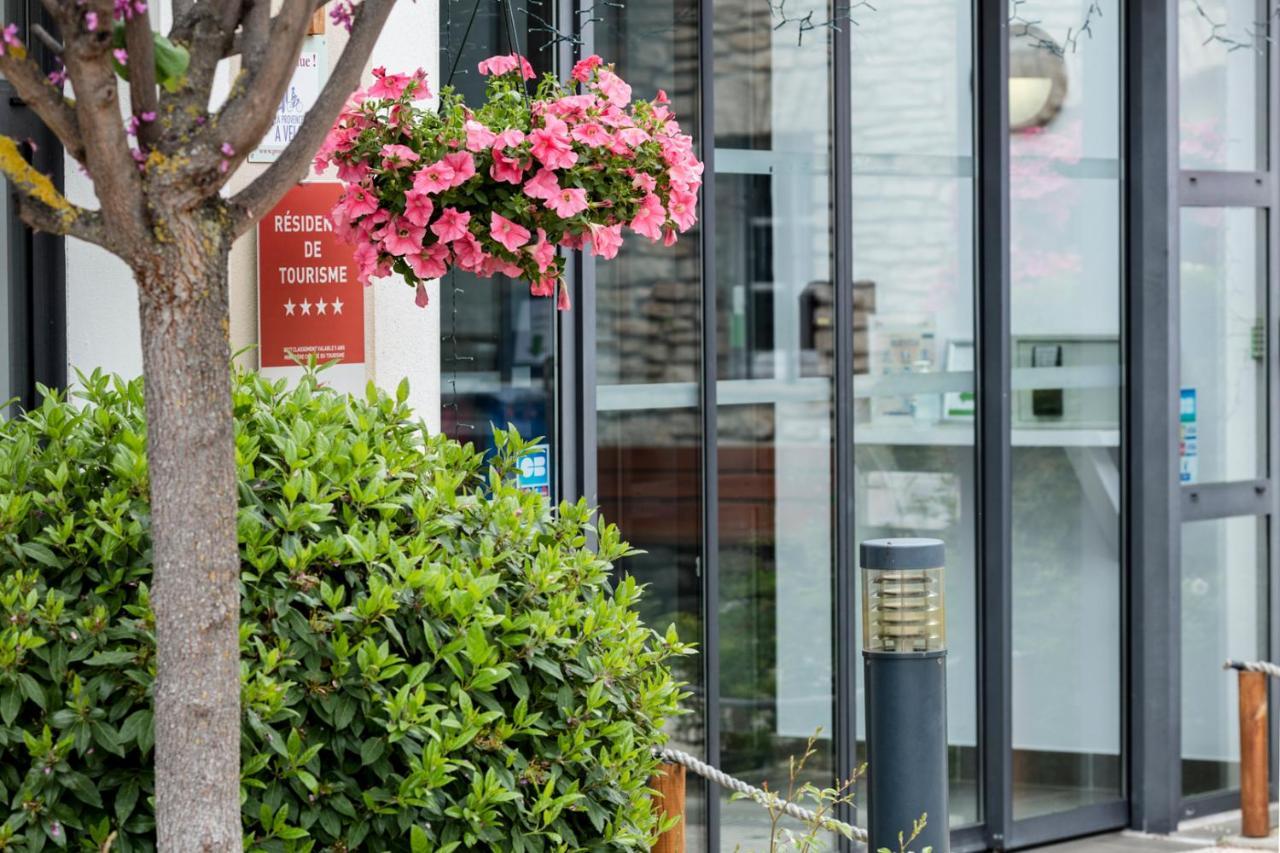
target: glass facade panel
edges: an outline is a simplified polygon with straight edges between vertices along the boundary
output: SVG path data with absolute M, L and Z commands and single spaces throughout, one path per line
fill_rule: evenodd
M 1180 467 L 1183 484 L 1245 480 L 1266 476 L 1267 397 L 1265 212 L 1249 208 L 1204 208 L 1182 209 L 1180 249 L 1181 399 L 1182 434 Z
M 1267 4 L 1258 0 L 1179 0 L 1179 111 L 1181 168 L 1186 169 L 1249 171 L 1267 169 L 1266 145 L 1267 87 Z
M 630 234 L 617 258 L 595 264 L 598 502 L 603 516 L 618 524 L 629 543 L 647 553 L 629 558 L 621 567 L 648 586 L 642 606 L 643 617 L 658 629 L 675 623 L 683 640 L 704 642 L 702 469 L 706 461 L 697 391 L 701 368 L 702 322 L 700 229 L 683 234 L 677 245 L 666 248 Z M 696 0 L 654 0 L 645 3 L 595 4 L 592 47 L 631 84 L 636 98 L 652 98 L 659 88 L 666 90 L 682 127 L 698 139 L 698 17 Z M 683 660 L 680 675 L 693 695 L 685 704 L 694 712 L 673 722 L 673 745 L 697 755 L 705 755 L 706 686 L 702 656 Z M 690 782 L 687 795 L 686 835 L 690 850 L 706 850 L 705 786 Z
M 830 30 L 820 29 L 799 36 L 794 26 L 779 27 L 768 5 L 754 0 L 717 0 L 714 6 L 717 328 L 719 510 L 721 767 L 737 776 L 781 790 L 787 783 L 789 758 L 803 753 L 807 739 L 822 730 L 816 753 L 807 763 L 804 779 L 826 787 L 833 777 L 832 506 L 832 264 L 830 194 Z M 750 801 L 731 800 L 725 792 L 721 804 L 721 850 L 768 848 L 769 814 Z M 790 15 L 825 20 L 833 14 L 825 3 L 808 2 L 786 9 Z
M 1184 797 L 1207 794 L 1239 788 L 1239 731 L 1236 676 L 1221 669 L 1223 660 L 1267 660 L 1268 551 L 1266 518 L 1239 517 L 1183 523 L 1181 545 L 1181 687 L 1182 783 Z
M 855 539 L 914 536 L 941 537 L 947 544 L 948 721 L 952 825 L 979 822 L 975 541 L 974 257 L 972 4 L 958 0 L 921 0 L 859 9 L 852 34 L 853 270 L 854 321 L 852 330 L 854 354 Z M 864 759 L 864 692 L 861 677 L 856 694 L 860 761 Z
M 492 428 L 514 424 L 524 437 L 542 436 L 554 447 L 555 434 L 555 300 L 531 296 L 525 283 L 499 275 L 487 280 L 455 268 L 440 283 L 442 429 L 446 434 L 484 449 L 492 448 Z M 497 52 L 508 52 L 508 23 L 499 4 L 482 4 L 468 33 L 467 26 L 475 4 L 466 0 L 441 0 L 441 74 L 447 79 L 456 62 L 451 82 L 471 104 L 483 102 L 486 78 L 478 73 L 477 62 Z M 528 38 L 531 16 L 548 16 L 553 0 L 533 0 L 516 11 L 517 40 L 541 71 L 549 69 L 555 56 Z
M 1010 82 L 1011 312 L 1013 612 L 1012 681 L 1013 814 L 1018 820 L 1121 797 L 1121 476 L 1120 417 L 1121 337 L 1120 174 L 1121 8 L 1120 1 L 1028 0 L 1011 5 Z

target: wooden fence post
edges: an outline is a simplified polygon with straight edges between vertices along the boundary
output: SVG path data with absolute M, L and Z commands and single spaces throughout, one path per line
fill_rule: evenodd
M 1268 782 L 1267 676 L 1263 673 L 1240 670 L 1238 696 L 1240 728 L 1242 833 L 1244 837 L 1255 838 L 1267 837 L 1270 833 Z
M 649 785 L 655 792 L 654 804 L 663 820 L 668 816 L 675 816 L 679 818 L 679 822 L 658 838 L 652 849 L 652 853 L 686 853 L 685 830 L 686 817 L 685 812 L 686 770 L 684 766 L 672 763 L 663 763 L 659 769 L 659 773 L 650 779 Z

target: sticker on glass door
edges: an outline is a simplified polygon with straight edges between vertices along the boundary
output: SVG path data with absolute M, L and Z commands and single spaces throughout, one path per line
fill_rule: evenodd
M 1180 484 L 1194 483 L 1198 478 L 1198 437 L 1197 414 L 1197 396 L 1195 388 L 1182 388 L 1180 394 L 1179 442 Z

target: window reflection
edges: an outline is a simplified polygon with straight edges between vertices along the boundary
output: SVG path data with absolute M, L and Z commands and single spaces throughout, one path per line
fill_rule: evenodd
M 1266 168 L 1267 24 L 1269 17 L 1267 4 L 1258 0 L 1179 0 L 1179 112 L 1181 167 L 1187 169 L 1261 170 Z
M 743 778 L 779 789 L 787 784 L 789 758 L 803 753 L 808 737 L 823 732 L 802 779 L 826 787 L 833 780 L 832 603 L 832 275 L 830 203 L 830 30 L 819 28 L 800 36 L 794 26 L 781 25 L 768 6 L 753 0 L 718 0 L 714 8 L 717 325 L 720 623 L 721 767 Z M 768 816 L 755 803 L 722 799 L 722 850 L 765 849 L 768 841 Z M 825 21 L 834 13 L 824 2 L 788 4 L 788 14 Z
M 705 459 L 697 391 L 702 362 L 701 233 L 697 227 L 668 248 L 631 236 L 615 259 L 595 264 L 596 286 L 597 462 L 600 512 L 619 525 L 628 542 L 647 553 L 627 559 L 621 567 L 647 586 L 642 606 L 642 617 L 658 628 L 674 623 L 683 639 L 703 644 L 702 471 Z M 682 127 L 696 137 L 698 125 L 698 20 L 696 0 L 654 0 L 642 3 L 596 3 L 592 47 L 632 85 L 635 98 L 650 98 L 663 88 Z M 706 755 L 704 656 L 715 651 L 702 645 L 702 655 L 682 661 L 680 675 L 693 695 L 683 705 L 692 712 L 672 722 L 673 745 L 697 755 Z M 686 837 L 690 850 L 706 849 L 705 787 L 692 781 L 687 790 Z
M 1061 108 L 1045 123 L 1014 132 L 1010 139 L 1011 259 L 1013 650 L 1013 810 L 1018 819 L 1120 798 L 1121 525 L 1120 370 L 1121 365 L 1120 152 L 1120 3 L 1071 0 L 1025 0 L 1014 9 L 1019 20 L 1034 23 L 1040 34 L 1018 49 L 1046 51 L 1059 61 L 1065 80 Z
M 952 825 L 978 822 L 975 566 L 973 197 L 971 3 L 954 0 L 923 0 L 912 3 L 877 4 L 874 11 L 860 9 L 853 39 L 853 296 L 855 508 L 857 540 L 898 535 L 939 537 L 947 543 L 948 657 L 948 728 Z M 858 738 L 863 739 L 863 689 L 859 678 Z

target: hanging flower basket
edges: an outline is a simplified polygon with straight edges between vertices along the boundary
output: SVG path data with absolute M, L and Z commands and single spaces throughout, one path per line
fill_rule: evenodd
M 422 70 L 412 76 L 375 69 L 376 83 L 355 94 L 316 156 L 319 170 L 335 164 L 346 191 L 331 215 L 338 234 L 354 245 L 361 281 L 397 273 L 417 289 L 417 304 L 426 305 L 425 283 L 456 267 L 486 277 L 499 273 L 529 282 L 533 295 L 558 296 L 559 307 L 568 308 L 563 256 L 556 247 L 587 250 L 606 260 L 617 255 L 627 231 L 670 245 L 696 222 L 696 200 L 703 168 L 660 90 L 652 101 L 631 100 L 631 87 L 596 55 L 575 64 L 568 87 L 547 74 L 530 93 L 527 82 L 536 78 L 526 58 L 513 55 L 491 57 L 478 66 L 489 77 L 486 102 L 473 111 L 451 87 L 442 90 L 438 110 L 417 105 L 431 96 Z

